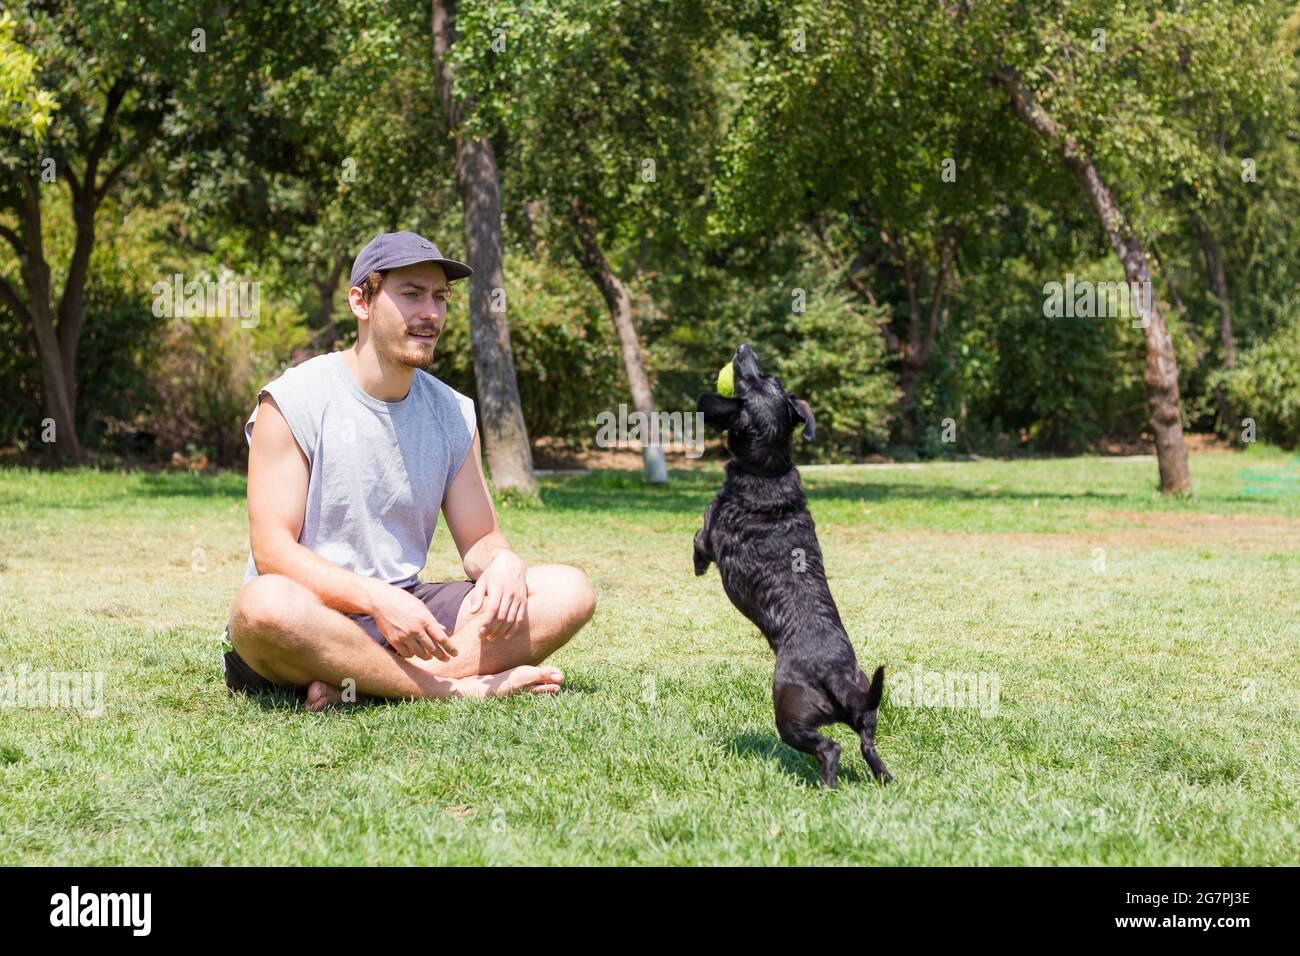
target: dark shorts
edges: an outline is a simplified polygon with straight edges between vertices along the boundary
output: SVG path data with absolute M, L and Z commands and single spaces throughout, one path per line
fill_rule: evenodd
M 403 588 L 422 600 L 449 635 L 454 631 L 459 610 L 464 598 L 474 586 L 472 581 L 458 581 L 431 583 L 417 583 Z M 306 697 L 306 687 L 277 684 L 257 673 L 243 660 L 231 644 L 227 624 L 223 638 L 224 651 L 222 665 L 226 684 L 231 690 L 249 693 L 285 692 L 301 699 Z M 374 620 L 370 615 L 347 615 L 358 623 L 380 646 L 391 649 L 387 641 L 382 637 Z

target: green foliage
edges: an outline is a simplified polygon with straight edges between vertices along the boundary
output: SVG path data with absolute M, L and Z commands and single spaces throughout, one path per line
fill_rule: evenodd
M 856 307 L 845 295 L 832 293 L 810 300 L 807 311 L 792 318 L 794 345 L 787 351 L 773 356 L 786 391 L 809 400 L 817 422 L 815 443 L 801 445 L 801 453 L 814 460 L 840 460 L 878 450 L 888 439 L 890 422 L 898 394 L 892 375 L 887 371 L 883 342 L 876 328 L 888 317 L 884 308 Z
M 91 260 L 86 296 L 89 320 L 84 331 L 77 369 L 80 438 L 85 445 L 112 444 L 114 436 L 133 428 L 157 398 L 148 381 L 156 360 L 161 323 L 152 315 L 146 291 L 152 279 L 146 270 L 162 248 L 154 218 L 146 216 L 121 218 L 122 208 L 111 203 Z M 28 451 L 38 448 L 43 417 L 41 377 L 29 334 L 10 310 L 0 309 L 0 430 L 0 443 Z M 57 193 L 47 192 L 43 211 L 47 245 L 62 262 L 74 239 L 70 210 Z M 16 282 L 14 265 L 0 269 L 0 277 Z
M 458 3 L 458 27 L 462 39 L 453 49 L 459 87 L 475 96 L 475 110 L 466 128 L 471 132 L 505 131 L 509 147 L 507 162 L 513 173 L 505 182 L 521 198 L 551 201 L 559 218 L 565 216 L 569 199 L 579 195 L 598 222 L 616 233 L 619 227 L 634 221 L 642 234 L 673 226 L 704 189 L 706 153 L 714 127 L 717 95 L 711 65 L 712 49 L 721 34 L 704 4 L 663 4 L 654 0 L 530 0 L 522 2 Z
M 162 336 L 160 356 L 150 375 L 158 399 L 143 428 L 155 436 L 162 450 L 179 450 L 191 457 L 204 455 L 214 464 L 237 466 L 246 461 L 246 442 L 242 426 L 255 405 L 259 388 L 282 372 L 293 349 L 305 343 L 307 335 L 301 316 L 288 307 L 262 303 L 257 325 L 247 329 L 238 317 L 179 317 L 169 320 Z
M 1292 390 L 1286 351 L 1300 300 L 1300 142 L 1296 140 L 1300 14 L 1281 0 L 1229 4 L 1052 0 L 1042 3 L 927 4 L 906 0 L 736 0 L 708 5 L 632 0 L 460 0 L 454 54 L 458 90 L 476 102 L 466 132 L 490 135 L 500 165 L 512 342 L 529 434 L 577 445 L 591 440 L 594 414 L 629 398 L 607 307 L 573 262 L 572 200 L 592 214 L 597 242 L 630 293 L 659 407 L 688 411 L 739 342 L 748 341 L 818 413 L 817 457 L 861 455 L 904 440 L 922 453 L 1084 450 L 1108 435 L 1136 436 L 1146 428 L 1140 336 L 1123 321 L 1043 317 L 1043 284 L 1065 278 L 1116 279 L 1113 256 L 1074 178 L 1014 116 L 988 73 L 1013 65 L 1045 108 L 1095 160 L 1146 248 L 1177 348 L 1188 420 L 1194 428 L 1220 427 L 1217 384 L 1287 441 Z M 291 31 L 278 4 L 31 0 L 0 14 L 0 168 L 29 175 L 52 157 L 59 178 L 39 186 L 54 307 L 74 248 L 67 174 L 82 175 L 91 138 L 119 79 L 121 97 L 98 172 L 126 163 L 97 220 L 77 378 L 82 440 L 108 449 L 133 431 L 155 430 L 163 453 L 192 446 L 219 460 L 242 460 L 241 422 L 253 395 L 327 319 L 346 342 L 354 327 L 337 277 L 366 238 L 383 229 L 415 228 L 454 256 L 462 228 L 451 143 L 430 71 L 429 5 L 296 0 Z M 269 325 L 252 333 L 158 321 L 145 292 L 176 270 L 191 278 L 228 268 L 260 284 Z M 30 336 L 0 297 L 0 444 L 29 444 L 45 412 Z M 960 229 L 936 341 L 905 413 L 897 401 L 913 316 L 928 317 L 941 250 Z M 1241 369 L 1222 376 L 1223 348 L 1193 215 L 1208 223 L 1222 248 Z M 475 392 L 464 302 L 455 305 L 434 369 L 458 389 Z M 21 234 L 22 189 L 0 175 L 0 226 Z M 21 269 L 8 234 L 0 239 L 0 277 L 22 296 Z M 936 437 L 947 418 L 957 423 L 955 446 Z M 807 312 L 792 312 L 793 290 L 806 290 Z M 194 28 L 206 30 L 206 53 L 192 50 Z
M 567 269 L 511 255 L 505 261 L 511 342 L 526 423 L 531 437 L 552 436 L 574 446 L 589 443 L 595 430 L 595 414 L 630 400 L 614 334 L 607 312 L 591 284 L 571 267 Z M 454 298 L 430 371 L 456 389 L 473 397 L 476 393 L 468 314 L 461 289 Z
M 994 269 L 966 276 L 953 306 L 963 317 L 940 344 L 935 371 L 921 397 L 922 419 L 932 431 L 950 416 L 956 424 L 956 447 L 961 450 L 1000 453 L 1023 447 L 1040 451 L 1075 452 L 1083 450 L 1116 429 L 1136 435 L 1146 418 L 1142 386 L 1143 351 L 1141 334 L 1126 317 L 1049 317 L 1044 314 L 1044 274 L 1064 283 L 1067 272 L 1074 272 L 1077 281 L 1123 281 L 1114 259 L 1090 263 L 1035 264 L 1020 258 L 1005 258 Z
M 8 309 L 0 309 L 0 446 L 16 448 L 25 451 L 38 445 L 41 432 L 42 410 L 42 393 L 39 366 L 29 345 L 27 332 Z
M 876 450 L 886 439 L 898 396 L 878 328 L 888 316 L 884 307 L 871 307 L 837 289 L 834 274 L 815 246 L 787 238 L 772 243 L 732 247 L 725 268 L 706 261 L 684 262 L 681 271 L 661 276 L 649 287 L 654 299 L 665 310 L 643 323 L 659 375 L 658 399 L 661 408 L 693 410 L 699 393 L 715 390 L 719 366 L 730 359 L 739 343 L 746 342 L 755 348 L 765 370 L 778 374 L 787 390 L 808 400 L 817 419 L 817 440 L 811 444 L 796 443 L 796 451 L 809 460 L 862 455 Z
M 53 113 L 58 107 L 57 99 L 51 91 L 39 88 L 37 84 L 38 59 L 15 39 L 15 21 L 9 12 L 0 13 L 0 128 L 14 130 L 39 142 L 53 120 Z
M 1257 440 L 1290 448 L 1300 447 L 1300 317 L 1292 316 L 1291 320 L 1270 337 L 1259 342 L 1241 354 L 1236 369 L 1219 371 L 1210 384 L 1222 384 L 1239 421 L 1232 423 L 1235 428 L 1240 426 L 1240 419 L 1249 418 L 1255 420 Z

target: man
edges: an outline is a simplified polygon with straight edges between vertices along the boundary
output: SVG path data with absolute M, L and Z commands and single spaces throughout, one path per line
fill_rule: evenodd
M 251 551 L 244 584 L 232 607 L 224 665 L 226 682 L 234 691 L 291 687 L 315 711 L 342 701 L 346 691 L 386 698 L 481 697 L 558 691 L 564 675 L 541 662 L 568 641 L 592 616 L 595 596 L 583 571 L 565 565 L 526 566 L 501 533 L 483 475 L 473 402 L 426 372 L 446 317 L 449 282 L 471 275 L 468 265 L 442 257 L 435 245 L 412 232 L 380 234 L 361 251 L 352 266 L 349 302 L 359 326 L 353 348 L 313 358 L 266 385 L 244 429 L 250 443 L 248 493 Z M 419 584 L 440 509 L 462 559 L 467 581 Z

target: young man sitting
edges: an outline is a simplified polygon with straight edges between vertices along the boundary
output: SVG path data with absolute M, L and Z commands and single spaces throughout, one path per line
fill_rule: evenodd
M 556 693 L 564 677 L 558 669 L 541 664 L 591 619 L 596 601 L 584 572 L 566 565 L 527 566 L 511 549 L 499 526 L 483 475 L 473 402 L 425 371 L 445 322 L 449 283 L 473 273 L 466 264 L 442 257 L 434 244 L 411 232 L 382 234 L 366 245 L 353 264 L 349 299 L 359 330 L 352 349 L 315 357 L 265 386 L 244 429 L 250 443 L 247 491 L 251 550 L 246 577 L 231 612 L 224 666 L 227 686 L 245 692 L 290 687 L 314 710 L 340 702 L 347 692 L 389 698 L 487 697 L 516 693 Z M 463 561 L 468 580 L 419 584 L 440 509 Z

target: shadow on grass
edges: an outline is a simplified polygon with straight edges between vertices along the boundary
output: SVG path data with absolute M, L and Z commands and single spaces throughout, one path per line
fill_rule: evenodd
M 244 499 L 246 494 L 246 480 L 243 475 L 232 472 L 220 472 L 215 475 L 184 473 L 148 473 L 141 475 L 138 487 L 131 489 L 130 497 L 177 497 Z
M 585 475 L 541 479 L 541 496 L 547 510 L 559 511 L 700 513 L 724 482 L 721 468 L 704 471 L 679 469 L 671 471 L 667 486 L 647 486 L 640 472 L 613 469 L 595 470 Z M 849 480 L 817 474 L 803 475 L 805 490 L 810 501 L 874 502 L 884 500 L 903 500 L 937 502 L 1021 502 L 1037 500 L 1096 505 L 1133 499 L 1132 492 L 1016 490 L 1002 488 L 958 487 L 950 484 L 880 480 Z M 140 474 L 138 482 L 121 496 L 125 497 L 244 500 L 247 482 L 242 474 L 224 471 L 214 474 L 165 472 Z
M 241 693 L 265 712 L 306 711 L 304 698 L 287 689 L 270 691 L 259 691 L 248 693 L 231 691 L 232 695 Z M 404 699 L 399 700 L 364 696 L 354 703 L 327 708 L 324 713 L 341 715 L 353 712 L 363 712 L 400 705 L 416 701 Z M 565 680 L 560 696 L 575 694 L 592 694 L 601 692 L 599 686 L 589 681 Z M 512 699 L 527 695 L 512 695 Z
M 305 705 L 305 698 L 297 695 L 292 690 L 259 691 L 246 693 L 239 691 L 231 694 L 241 694 L 261 709 L 268 712 L 290 712 L 294 711 L 307 712 Z M 326 709 L 325 713 L 341 715 L 358 710 L 363 712 L 374 709 L 387 707 L 402 702 L 379 698 L 370 698 L 366 697 L 352 704 L 343 705 Z
M 821 788 L 820 770 L 816 758 L 797 751 L 781 742 L 775 733 L 769 735 L 750 731 L 745 733 L 732 735 L 727 742 L 728 750 L 741 757 L 775 760 L 787 774 L 798 778 L 812 786 Z M 847 783 L 875 783 L 857 751 L 848 747 L 842 747 L 838 776 L 838 781 L 841 786 Z M 853 763 L 854 756 L 858 759 L 859 767 Z
M 564 479 L 550 480 L 544 485 L 542 496 L 546 507 L 563 511 L 701 512 L 723 483 L 722 472 L 672 472 L 667 487 L 647 486 L 638 472 L 603 471 Z M 969 488 L 940 484 L 911 483 L 895 481 L 851 481 L 804 476 L 805 493 L 810 501 L 870 502 L 884 500 L 905 500 L 935 502 L 1000 502 L 1015 503 L 1040 500 L 1093 505 L 1111 504 L 1133 499 L 1130 492 L 1068 492 Z

